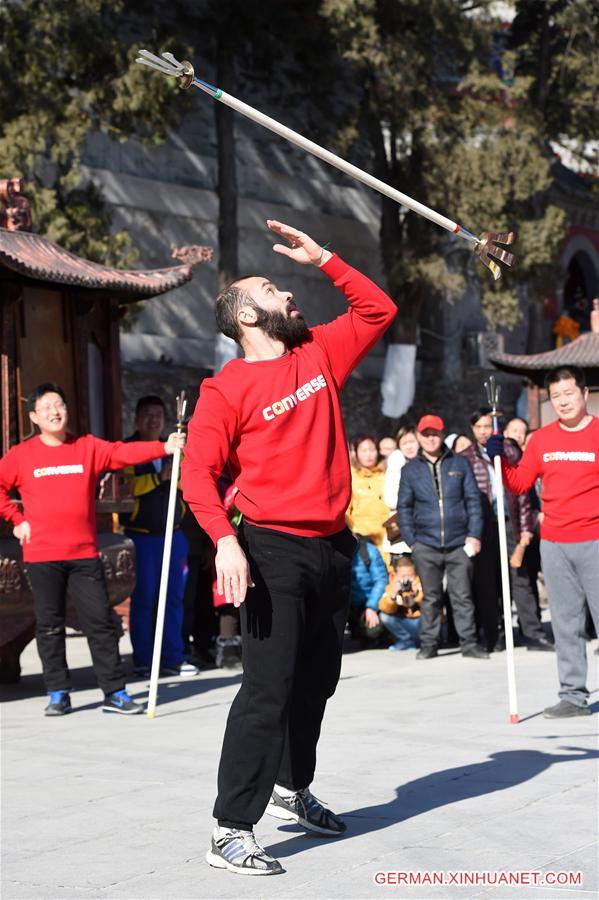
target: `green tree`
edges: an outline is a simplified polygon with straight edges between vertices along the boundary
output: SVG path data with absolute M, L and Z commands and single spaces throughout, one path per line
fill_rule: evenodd
M 136 252 L 127 232 L 110 233 L 110 216 L 98 189 L 82 177 L 81 164 L 88 134 L 102 130 L 120 142 L 133 135 L 149 145 L 163 140 L 168 126 L 177 123 L 190 101 L 172 102 L 172 95 L 178 91 L 175 81 L 147 74 L 133 61 L 141 40 L 163 49 L 174 49 L 157 36 L 157 29 L 148 28 L 148 20 L 132 14 L 130 6 L 121 0 L 76 0 L 22 0 L 18 3 L 0 3 L 0 155 L 3 177 L 22 177 L 31 187 L 28 191 L 36 230 L 82 256 L 108 264 L 131 264 Z
M 597 54 L 597 44 L 599 36 L 599 7 L 584 0 L 516 0 L 516 13 L 510 33 L 510 46 L 516 55 L 516 73 L 528 78 L 528 104 L 539 113 L 538 128 L 546 140 L 567 141 L 572 152 L 593 168 L 595 174 L 599 174 L 596 144 L 591 144 L 591 139 L 596 138 L 599 121 L 599 58 Z
M 260 3 L 230 0 L 147 0 L 138 6 L 119 0 L 23 0 L 19 3 L 0 3 L 0 150 L 3 176 L 22 176 L 27 184 L 36 229 L 80 255 L 108 264 L 129 265 L 137 254 L 126 231 L 110 233 L 110 213 L 97 186 L 81 177 L 87 137 L 98 130 L 121 142 L 133 136 L 151 146 L 165 139 L 167 128 L 178 126 L 184 114 L 200 101 L 195 91 L 181 93 L 175 81 L 134 64 L 137 49 L 145 46 L 157 53 L 169 49 L 179 58 L 186 56 L 198 64 L 199 73 L 233 94 L 241 84 L 246 100 L 254 95 L 274 107 L 273 115 L 300 104 L 309 117 L 329 121 L 327 101 L 309 102 L 317 81 L 312 54 L 323 56 L 317 74 L 327 72 L 332 43 L 317 14 L 320 0 L 308 0 L 299 8 L 267 0 Z M 219 281 L 221 286 L 238 274 L 238 246 L 235 113 L 222 104 L 214 103 L 219 207 Z
M 436 291 L 447 297 L 458 297 L 466 277 L 479 279 L 483 309 L 491 326 L 512 326 L 519 321 L 519 293 L 526 287 L 532 308 L 538 310 L 556 275 L 559 246 L 565 232 L 566 216 L 550 199 L 552 153 L 542 108 L 533 101 L 536 75 L 526 71 L 535 52 L 535 17 L 517 21 L 520 48 L 510 47 L 488 1 L 455 0 L 324 0 L 323 10 L 341 51 L 362 87 L 361 102 L 355 106 L 353 126 L 343 125 L 345 135 L 368 135 L 375 175 L 473 230 L 518 231 L 518 265 L 495 285 L 458 239 L 448 239 L 439 229 L 412 213 L 404 213 L 391 201 L 381 200 L 381 242 L 384 265 L 392 294 L 401 297 L 402 315 L 396 321 L 393 340 L 413 342 L 424 292 Z M 589 48 L 589 27 L 582 29 L 583 3 L 563 3 L 553 27 L 558 50 L 550 59 L 552 66 L 564 65 L 565 47 Z M 570 130 L 577 133 L 588 119 L 592 91 L 586 79 L 582 94 L 585 99 L 579 111 L 568 110 Z M 573 74 L 560 83 L 564 108 L 575 77 L 586 78 L 579 59 L 568 68 Z M 553 5 L 524 1 L 520 9 Z M 545 96 L 555 79 L 545 77 Z M 562 31 L 572 19 L 569 36 Z
M 213 79 L 218 87 L 289 123 L 291 110 L 301 108 L 304 120 L 321 127 L 332 119 L 329 101 L 321 97 L 318 80 L 332 70 L 333 42 L 317 13 L 321 0 L 306 0 L 302 5 L 282 4 L 277 0 L 262 0 L 258 3 L 245 0 L 175 0 L 171 5 L 171 34 L 191 42 L 200 77 Z M 224 104 L 214 102 L 214 115 L 217 145 L 217 192 L 219 200 L 219 288 L 238 276 L 238 226 L 237 219 L 238 197 L 236 161 L 238 150 L 236 123 L 240 116 Z M 315 58 L 321 60 L 317 70 L 314 65 Z
M 599 8 L 585 0 L 517 0 L 515 18 L 510 31 L 509 46 L 515 79 L 522 87 L 524 97 L 520 105 L 541 155 L 547 166 L 553 155 L 552 145 L 565 147 L 575 160 L 574 167 L 581 166 L 589 170 L 592 178 L 579 181 L 579 197 L 585 196 L 589 205 L 596 201 L 599 190 L 599 164 L 596 139 L 599 120 L 599 59 L 597 55 L 599 36 Z M 534 352 L 543 349 L 543 296 L 553 293 L 558 276 L 557 261 L 558 249 L 565 223 L 563 212 L 547 205 L 553 215 L 548 244 L 554 252 L 553 265 L 537 264 L 532 271 L 531 300 L 529 307 L 529 351 Z M 526 235 L 538 260 L 538 247 L 548 238 L 541 228 Z M 543 198 L 535 198 L 537 211 Z

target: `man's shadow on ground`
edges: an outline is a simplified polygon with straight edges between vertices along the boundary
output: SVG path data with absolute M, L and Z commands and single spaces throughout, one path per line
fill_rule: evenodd
M 510 789 L 536 777 L 553 765 L 559 763 L 599 758 L 599 750 L 570 747 L 565 747 L 570 752 L 553 754 L 535 750 L 500 751 L 492 754 L 483 762 L 438 771 L 398 786 L 393 799 L 383 804 L 338 812 L 346 820 L 347 832 L 341 840 L 347 840 L 364 834 L 373 833 L 398 823 L 410 820 L 436 809 L 463 801 Z M 276 857 L 284 858 L 306 849 L 306 842 L 322 842 L 323 838 L 303 833 L 298 835 L 298 826 L 288 825 L 280 829 L 290 835 L 287 839 L 275 844 L 269 844 L 268 851 Z

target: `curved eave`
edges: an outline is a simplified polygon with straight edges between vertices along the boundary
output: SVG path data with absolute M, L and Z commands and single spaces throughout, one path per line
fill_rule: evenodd
M 34 280 L 110 293 L 130 302 L 163 294 L 189 281 L 193 276 L 191 265 L 182 265 L 150 270 L 121 270 L 104 266 L 79 257 L 47 239 L 31 233 L 0 229 L 0 265 Z
M 541 353 L 528 355 L 522 354 L 495 353 L 489 356 L 490 361 L 500 370 L 528 377 L 535 382 L 542 383 L 544 376 L 550 369 L 560 366 L 574 365 L 587 371 L 592 370 L 599 372 L 599 334 L 591 333 L 586 333 L 562 347 Z

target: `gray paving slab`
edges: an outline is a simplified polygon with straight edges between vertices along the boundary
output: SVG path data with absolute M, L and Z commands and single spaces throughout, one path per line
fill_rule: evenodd
M 317 839 L 265 815 L 255 830 L 260 840 L 281 860 L 286 873 L 272 878 L 244 878 L 208 867 L 203 858 L 212 827 L 211 813 L 222 731 L 240 675 L 210 670 L 194 678 L 161 680 L 157 718 L 102 715 L 85 640 L 70 636 L 67 649 L 73 673 L 75 713 L 60 719 L 45 719 L 40 664 L 33 644 L 24 652 L 21 684 L 5 688 L 2 718 L 2 897 L 6 900 L 62 900 L 94 898 L 165 900 L 211 900 L 215 898 L 405 898 L 585 898 L 597 896 L 598 659 L 589 644 L 589 680 L 594 716 L 563 721 L 542 719 L 542 708 L 555 700 L 557 684 L 554 655 L 515 650 L 521 724 L 508 724 L 504 653 L 488 661 L 465 660 L 452 651 L 422 663 L 413 654 L 372 651 L 345 654 L 340 686 L 329 706 L 320 746 L 315 793 L 347 818 L 348 834 L 340 840 Z M 524 884 L 490 884 L 494 873 L 533 873 Z M 554 872 L 580 873 L 578 884 L 546 883 Z M 140 699 L 147 695 L 147 681 L 131 681 L 129 690 Z M 124 637 L 122 653 L 130 650 Z

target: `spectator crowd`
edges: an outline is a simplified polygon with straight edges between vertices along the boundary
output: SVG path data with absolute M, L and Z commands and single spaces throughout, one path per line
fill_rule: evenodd
M 347 519 L 359 543 L 354 565 L 350 631 L 363 645 L 388 644 L 390 651 L 417 650 L 418 660 L 436 657 L 440 646 L 460 646 L 463 656 L 481 659 L 505 648 L 495 470 L 485 446 L 493 431 L 492 409 L 483 406 L 472 413 L 470 434 L 447 434 L 442 417 L 427 413 L 414 425 L 403 426 L 395 436 L 360 435 L 351 445 L 352 475 L 352 499 Z M 541 502 L 536 489 L 518 496 L 506 491 L 506 527 L 510 557 L 511 592 L 518 618 L 520 642 L 532 651 L 554 651 L 553 642 L 541 623 L 539 589 L 540 571 L 538 525 Z M 529 431 L 527 421 L 514 417 L 504 428 L 506 458 L 515 464 L 520 460 Z
M 463 657 L 483 660 L 505 648 L 505 629 L 513 624 L 503 620 L 497 474 L 492 458 L 502 457 L 511 598 L 518 625 L 514 642 L 536 652 L 555 652 L 553 633 L 540 617 L 544 588 L 539 534 L 546 496 L 555 504 L 555 485 L 535 461 L 534 447 L 542 438 L 519 416 L 506 422 L 502 435 L 495 434 L 491 408 L 482 407 L 471 413 L 469 434 L 447 434 L 444 420 L 435 412 L 424 414 L 416 424 L 403 425 L 396 435 L 361 434 L 349 445 L 353 487 L 346 519 L 356 540 L 346 637 L 358 648 L 385 648 L 393 652 L 414 652 L 420 661 L 437 657 L 439 648 L 458 647 Z M 135 544 L 138 577 L 131 599 L 129 627 L 135 674 L 146 678 L 150 672 L 167 512 L 172 453 L 178 436 L 166 436 L 165 405 L 159 396 L 144 396 L 137 402 L 134 433 L 125 441 L 112 445 L 89 436 L 78 439 L 66 437 L 67 401 L 59 386 L 46 383 L 28 399 L 31 418 L 58 460 L 79 441 L 85 441 L 91 476 L 123 466 L 134 501 L 133 511 L 120 519 L 125 533 Z M 90 646 L 98 679 L 106 694 L 105 711 L 140 712 L 125 692 L 123 674 L 106 614 L 98 614 L 99 606 L 108 604 L 102 574 L 77 548 L 89 556 L 84 534 L 43 538 L 58 543 L 54 556 L 75 556 L 63 564 L 35 561 L 41 543 L 31 542 L 30 526 L 7 495 L 16 486 L 31 509 L 48 478 L 26 483 L 18 464 L 27 452 L 32 464 L 46 459 L 39 446 L 27 441 L 0 460 L 0 514 L 12 520 L 25 552 L 26 570 L 36 600 L 37 638 L 50 698 L 47 715 L 69 712 L 69 680 L 64 641 L 64 603 L 67 589 L 79 594 L 78 609 Z M 162 675 L 193 676 L 206 667 L 241 667 L 239 611 L 218 589 L 214 566 L 214 544 L 188 509 L 178 485 L 161 663 Z M 576 621 L 563 623 L 572 646 L 559 663 L 562 698 L 580 710 L 586 703 L 580 641 L 594 636 L 589 589 L 577 582 L 568 586 L 580 596 Z M 587 394 L 578 371 L 564 370 L 547 386 L 559 417 L 564 384 L 572 383 L 582 398 Z M 241 518 L 235 506 L 236 490 L 225 468 L 217 485 L 222 502 L 233 527 Z M 65 474 L 75 467 L 34 468 L 35 473 Z M 583 529 L 566 540 L 595 544 Z M 87 520 L 92 516 L 93 486 L 87 500 Z M 596 417 L 578 418 L 596 428 Z M 571 457 L 544 453 L 543 460 Z M 597 490 L 595 473 L 588 490 Z M 568 492 L 564 481 L 558 490 Z

